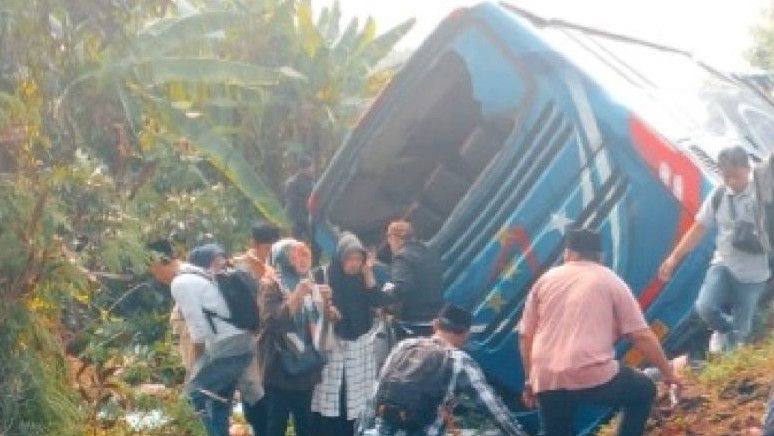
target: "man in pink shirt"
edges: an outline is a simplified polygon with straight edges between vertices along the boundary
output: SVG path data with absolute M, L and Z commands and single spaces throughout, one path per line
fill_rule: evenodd
M 607 405 L 622 408 L 623 415 L 617 435 L 625 436 L 642 435 L 656 392 L 654 384 L 640 371 L 621 365 L 615 360 L 614 347 L 620 339 L 628 339 L 661 371 L 665 383 L 674 385 L 678 382 L 658 340 L 649 328 L 637 302 L 628 286 L 612 271 L 601 264 L 602 245 L 600 235 L 592 230 L 574 229 L 568 231 L 563 265 L 550 270 L 535 283 L 526 302 L 519 328 L 521 352 L 525 374 L 524 400 L 528 407 L 533 407 L 537 397 L 543 431 L 546 436 L 566 436 L 574 434 L 573 421 L 578 407 L 583 404 Z

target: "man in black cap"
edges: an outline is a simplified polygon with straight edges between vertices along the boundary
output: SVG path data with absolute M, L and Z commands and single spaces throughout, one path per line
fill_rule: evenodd
M 242 270 L 249 272 L 257 284 L 260 284 L 260 280 L 264 278 L 272 278 L 274 273 L 273 269 L 269 265 L 268 260 L 272 245 L 280 239 L 280 229 L 275 225 L 265 221 L 258 221 L 251 227 L 251 240 L 248 250 L 244 253 L 232 259 L 234 266 Z
M 309 217 L 307 207 L 307 203 L 312 192 L 314 184 L 314 166 L 312 160 L 307 156 L 300 156 L 298 159 L 298 167 L 297 172 L 286 181 L 284 195 L 285 207 L 287 215 L 290 220 L 292 227 L 292 237 L 298 240 L 307 242 L 311 241 Z
M 251 230 L 251 240 L 248 250 L 242 254 L 232 259 L 234 266 L 240 270 L 248 272 L 255 282 L 256 290 L 260 288 L 261 279 L 274 279 L 275 272 L 268 262 L 272 245 L 280 239 L 280 229 L 275 225 L 263 220 L 253 223 Z M 265 400 L 262 399 L 252 404 L 243 401 L 243 410 L 246 420 L 253 430 L 254 434 L 261 435 L 266 434 L 267 417 L 266 413 Z
M 432 337 L 413 338 L 402 341 L 390 354 L 382 369 L 373 398 L 360 427 L 375 425 L 371 430 L 360 429 L 366 434 L 411 436 L 416 435 L 443 436 L 451 422 L 454 405 L 460 394 L 464 394 L 476 401 L 481 408 L 486 410 L 505 435 L 527 435 L 508 409 L 487 383 L 480 368 L 470 356 L 460 349 L 468 339 L 471 322 L 471 313 L 457 306 L 449 305 L 444 307 L 433 322 L 434 333 Z
M 617 434 L 629 436 L 642 435 L 657 390 L 650 379 L 639 371 L 620 364 L 615 359 L 614 347 L 619 340 L 628 339 L 661 373 L 666 384 L 677 385 L 677 380 L 658 340 L 646 323 L 638 303 L 628 286 L 611 270 L 601 264 L 602 244 L 599 233 L 585 229 L 568 229 L 564 265 L 551 269 L 536 282 L 527 299 L 519 327 L 520 348 L 525 376 L 524 403 L 532 408 L 537 397 L 544 436 L 566 436 L 576 434 L 573 424 L 576 412 L 582 404 L 596 404 L 622 408 L 623 415 Z

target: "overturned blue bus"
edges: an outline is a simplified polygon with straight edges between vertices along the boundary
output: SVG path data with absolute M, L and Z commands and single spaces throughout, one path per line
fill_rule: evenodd
M 676 351 L 712 252 L 711 236 L 686 259 L 669 284 L 657 280 L 658 265 L 691 224 L 700 204 L 718 182 L 714 158 L 722 146 L 742 144 L 758 160 L 774 149 L 774 104 L 752 86 L 707 67 L 681 51 L 556 20 L 547 20 L 505 4 L 485 3 L 450 15 L 414 54 L 356 126 L 319 181 L 310 201 L 316 241 L 330 252 L 338 229 L 353 230 L 371 245 L 380 242 L 387 219 L 400 215 L 410 218 L 420 235 L 442 253 L 446 299 L 474 310 L 476 330 L 469 349 L 493 382 L 516 397 L 524 384 L 514 328 L 531 285 L 542 272 L 561 261 L 564 228 L 571 223 L 597 228 L 605 235 L 606 261 L 633 289 L 652 326 L 668 351 Z M 610 413 L 604 409 L 587 409 L 577 421 L 578 431 L 588 432 Z M 642 358 L 622 345 L 619 356 L 630 364 L 639 365 Z M 534 413 L 522 410 L 524 421 L 535 425 Z

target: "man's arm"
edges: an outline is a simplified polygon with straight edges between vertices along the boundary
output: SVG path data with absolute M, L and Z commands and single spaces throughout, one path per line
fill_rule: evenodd
M 456 352 L 458 358 L 453 359 L 455 368 L 454 369 L 458 374 L 456 391 L 461 391 L 467 393 L 475 401 L 487 411 L 500 429 L 507 435 L 512 436 L 527 436 L 521 426 L 512 413 L 488 384 L 482 372 L 476 363 L 468 355 L 463 352 Z
M 531 360 L 531 356 L 533 341 L 533 336 L 529 336 L 524 334 L 519 334 L 519 350 L 521 357 L 522 362 L 525 381 L 528 381 L 529 379 Z
M 691 227 L 668 257 L 666 259 L 660 269 L 659 276 L 662 281 L 666 281 L 670 280 L 673 273 L 676 268 L 688 253 L 694 249 L 702 239 L 706 233 L 706 229 L 705 225 L 697 221 Z
M 620 335 L 633 343 L 634 347 L 641 351 L 649 362 L 657 366 L 664 378 L 664 382 L 668 384 L 679 384 L 666 357 L 657 337 L 650 329 L 645 319 L 638 301 L 634 296 L 631 290 L 620 277 L 614 276 L 617 283 L 612 285 L 610 299 L 616 319 L 616 328 Z
M 521 357 L 524 375 L 525 385 L 522 396 L 522 400 L 525 406 L 532 408 L 535 406 L 534 394 L 529 383 L 529 379 L 531 371 L 531 359 L 534 337 L 537 328 L 538 320 L 539 293 L 541 287 L 542 279 L 539 279 L 530 291 L 524 306 L 522 317 L 518 325 L 519 341 L 519 352 Z
M 657 367 L 661 373 L 666 384 L 677 384 L 679 383 L 667 358 L 655 334 L 648 328 L 644 328 L 625 335 L 632 343 L 635 348 L 642 352 L 646 359 Z

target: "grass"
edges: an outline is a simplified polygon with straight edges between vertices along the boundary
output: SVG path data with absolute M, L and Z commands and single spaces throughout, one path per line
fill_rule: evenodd
M 697 379 L 706 389 L 715 389 L 739 378 L 749 375 L 753 376 L 761 372 L 762 368 L 768 368 L 767 372 L 774 375 L 774 336 L 770 336 L 762 342 L 751 346 L 741 347 L 722 357 L 709 359 L 707 366 L 697 375 Z

